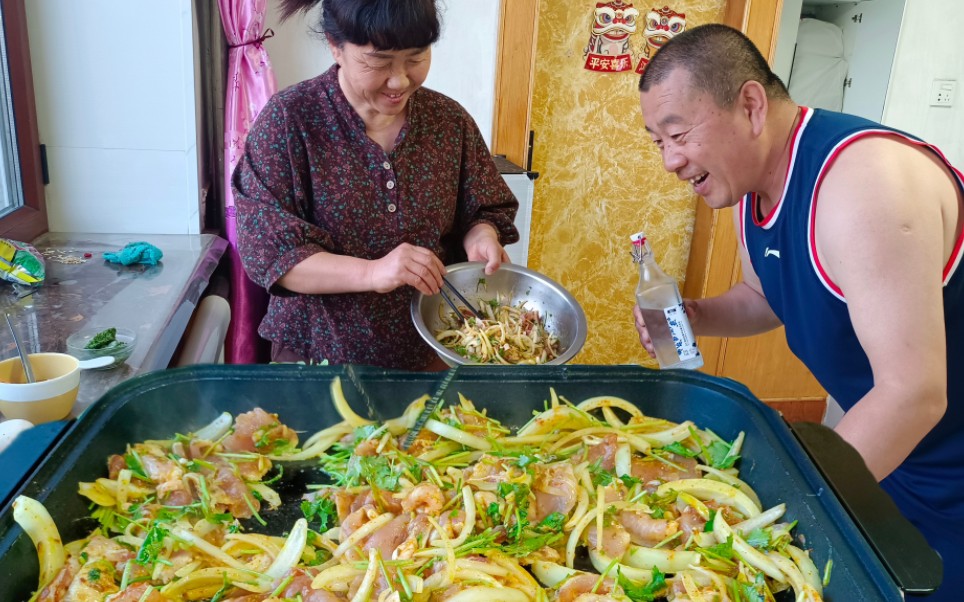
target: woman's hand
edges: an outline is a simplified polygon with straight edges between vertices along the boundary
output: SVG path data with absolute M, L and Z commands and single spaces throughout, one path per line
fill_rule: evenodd
M 641 311 L 638 305 L 634 305 L 633 312 L 635 320 L 635 326 L 638 333 L 641 344 L 654 359 L 656 357 L 653 343 Z M 684 308 L 689 319 L 691 327 L 695 334 L 699 313 L 697 301 L 690 299 L 684 299 Z
M 509 262 L 509 257 L 500 243 L 498 234 L 494 227 L 486 223 L 481 223 L 474 226 L 464 237 L 463 244 L 469 261 L 482 261 L 486 262 L 485 273 L 489 276 L 498 269 L 502 262 Z
M 380 293 L 386 293 L 404 285 L 412 286 L 425 295 L 433 295 L 439 292 L 445 270 L 443 263 L 432 251 L 406 243 L 403 243 L 383 257 L 369 262 L 367 278 L 370 283 L 370 289 Z

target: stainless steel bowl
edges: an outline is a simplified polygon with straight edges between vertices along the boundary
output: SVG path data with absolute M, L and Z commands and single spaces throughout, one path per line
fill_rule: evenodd
M 467 262 L 447 266 L 447 278 L 458 291 L 475 305 L 478 300 L 489 301 L 501 293 L 503 301 L 513 305 L 524 302 L 527 309 L 537 310 L 544 319 L 547 329 L 559 338 L 561 350 L 560 356 L 546 363 L 550 365 L 567 363 L 580 351 L 585 342 L 587 334 L 587 321 L 581 306 L 565 288 L 544 275 L 519 265 L 504 263 L 496 273 L 486 276 L 483 262 Z M 413 299 L 411 307 L 412 319 L 420 335 L 449 366 L 473 363 L 466 358 L 446 348 L 435 339 L 435 334 L 444 328 L 440 316 L 452 312 L 440 295 L 426 296 L 418 292 Z

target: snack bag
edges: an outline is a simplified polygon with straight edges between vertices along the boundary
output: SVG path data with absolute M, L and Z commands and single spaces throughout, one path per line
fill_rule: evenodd
M 43 256 L 32 246 L 26 243 L 0 238 L 0 278 L 13 283 L 31 286 L 38 286 L 43 283 L 45 276 L 45 265 Z

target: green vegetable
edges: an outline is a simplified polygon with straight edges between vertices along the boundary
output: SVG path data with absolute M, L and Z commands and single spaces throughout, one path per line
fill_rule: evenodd
M 746 537 L 746 542 L 753 547 L 765 551 L 771 549 L 771 541 L 770 534 L 766 531 L 760 528 L 757 528 L 750 532 Z
M 305 517 L 310 523 L 316 519 L 319 523 L 319 532 L 325 532 L 334 526 L 337 513 L 335 504 L 329 498 L 321 498 L 312 502 L 307 500 L 301 502 L 301 509 Z
M 143 566 L 151 566 L 157 562 L 159 553 L 164 549 L 164 538 L 168 535 L 169 530 L 161 526 L 155 521 L 149 530 L 140 549 L 134 561 Z
M 636 584 L 617 571 L 617 579 L 618 583 L 628 598 L 634 602 L 651 602 L 656 599 L 658 594 L 666 588 L 665 574 L 655 567 L 652 568 L 652 580 L 647 584 Z
M 109 328 L 98 333 L 85 345 L 84 349 L 101 349 L 106 347 L 116 341 L 116 328 Z
M 694 451 L 687 448 L 677 441 L 671 444 L 663 447 L 662 449 L 683 457 L 692 458 L 698 456 L 700 451 Z

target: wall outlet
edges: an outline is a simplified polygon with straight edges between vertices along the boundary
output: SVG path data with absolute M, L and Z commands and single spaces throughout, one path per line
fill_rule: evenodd
M 930 94 L 930 106 L 950 107 L 954 104 L 956 93 L 957 80 L 933 79 Z

